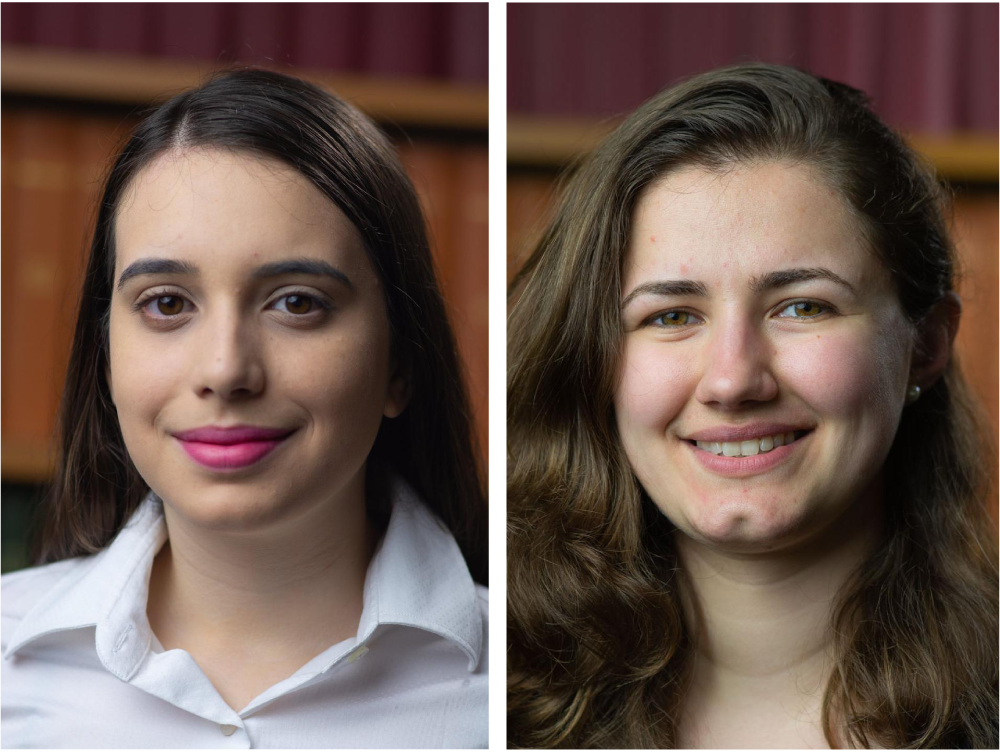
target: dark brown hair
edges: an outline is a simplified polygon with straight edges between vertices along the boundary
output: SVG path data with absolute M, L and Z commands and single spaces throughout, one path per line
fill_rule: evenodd
M 372 469 L 387 464 L 400 474 L 453 532 L 476 582 L 487 583 L 487 536 L 485 491 L 466 392 L 453 337 L 438 287 L 422 214 L 413 188 L 390 141 L 358 110 L 312 84 L 276 72 L 248 69 L 220 73 L 200 87 L 174 97 L 147 116 L 128 139 L 105 181 L 86 273 L 58 421 L 61 450 L 54 480 L 42 505 L 31 557 L 35 565 L 95 552 L 107 546 L 149 490 L 127 453 L 104 375 L 108 357 L 110 305 L 115 263 L 114 222 L 121 200 L 138 173 L 157 156 L 173 148 L 213 147 L 279 160 L 299 171 L 346 214 L 361 234 L 371 262 L 384 289 L 394 359 L 406 372 L 412 399 L 400 417 L 383 420 L 368 460 L 367 488 L 369 512 L 377 521 L 386 518 L 385 497 L 378 484 L 385 474 Z
M 954 286 L 956 259 L 944 218 L 945 196 L 930 170 L 869 109 L 861 91 L 788 67 L 751 63 L 699 75 L 659 94 L 637 109 L 569 178 L 554 218 L 512 285 L 508 340 L 508 744 L 520 747 L 676 747 L 679 702 L 689 677 L 692 633 L 681 605 L 686 583 L 672 543 L 673 527 L 645 495 L 629 465 L 616 430 L 613 403 L 621 362 L 620 290 L 634 204 L 644 187 L 675 168 L 691 165 L 719 173 L 740 164 L 778 160 L 810 166 L 844 196 L 864 240 L 892 275 L 902 309 L 916 332 Z M 913 748 L 998 746 L 998 591 L 996 530 L 987 510 L 995 495 L 985 461 L 994 446 L 954 358 L 940 380 L 905 410 L 885 468 L 885 534 L 843 587 L 830 621 L 837 661 L 823 700 L 823 728 L 827 738 L 858 747 Z

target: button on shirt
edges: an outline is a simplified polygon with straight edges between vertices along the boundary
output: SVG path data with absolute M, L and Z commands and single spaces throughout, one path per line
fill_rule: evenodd
M 228 706 L 188 652 L 180 649 L 164 650 L 151 630 L 145 612 L 153 558 L 168 538 L 160 499 L 150 493 L 109 547 L 100 552 L 2 576 L 0 743 L 3 747 L 92 748 L 483 748 L 487 746 L 487 652 L 488 590 L 474 583 L 453 537 L 402 481 L 396 481 L 389 525 L 367 570 L 358 635 L 328 648 L 286 679 L 275 684 L 237 712 Z

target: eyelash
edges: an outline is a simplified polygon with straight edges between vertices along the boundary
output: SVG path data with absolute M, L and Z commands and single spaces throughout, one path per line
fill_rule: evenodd
M 158 322 L 168 322 L 172 319 L 178 319 L 184 312 L 168 316 L 164 315 L 156 316 L 151 315 L 145 310 L 149 303 L 167 297 L 178 298 L 185 302 L 189 302 L 186 297 L 174 290 L 166 289 L 160 289 L 152 291 L 135 302 L 132 307 L 135 312 L 140 314 L 149 321 Z M 275 302 L 296 296 L 308 298 L 316 304 L 319 310 L 312 310 L 305 314 L 295 314 L 288 312 L 282 312 L 291 317 L 304 321 L 315 321 L 321 318 L 325 318 L 334 307 L 330 304 L 315 294 L 300 290 L 292 290 L 277 298 Z
M 812 316 L 808 316 L 798 317 L 799 316 L 783 317 L 808 321 L 823 318 L 825 314 L 836 314 L 836 309 L 832 306 L 813 300 L 803 299 L 791 301 L 783 305 L 780 311 L 784 311 L 793 306 L 800 304 L 814 305 L 823 310 L 822 313 Z M 667 325 L 655 323 L 660 319 L 669 314 L 674 313 L 683 313 L 689 315 L 694 315 L 679 309 L 668 309 L 670 310 L 661 311 L 649 317 L 643 322 L 643 326 L 651 326 L 663 329 L 682 329 L 687 327 L 687 324 Z

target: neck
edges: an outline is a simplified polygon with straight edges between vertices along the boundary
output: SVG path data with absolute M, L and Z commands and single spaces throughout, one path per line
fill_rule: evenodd
M 878 528 L 877 505 L 864 498 L 820 537 L 791 550 L 758 554 L 736 554 L 702 544 L 679 532 L 675 534 L 678 557 L 686 575 L 685 609 L 694 641 L 692 685 L 688 704 L 691 719 L 750 718 L 768 733 L 793 716 L 796 739 L 819 729 L 823 696 L 833 663 L 830 621 L 838 593 L 852 571 L 870 551 Z M 708 722 L 702 728 L 718 728 L 720 724 Z
M 289 651 L 299 651 L 304 644 L 322 649 L 354 635 L 361 615 L 365 575 L 377 539 L 365 513 L 363 472 L 338 499 L 309 506 L 307 511 L 294 518 L 259 529 L 235 533 L 199 528 L 165 502 L 164 512 L 169 538 L 155 558 L 151 574 L 147 611 L 151 626 L 165 647 L 200 648 L 266 646 L 270 654 L 286 645 Z

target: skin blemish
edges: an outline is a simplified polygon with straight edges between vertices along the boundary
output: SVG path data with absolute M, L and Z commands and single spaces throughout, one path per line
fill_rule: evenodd
M 650 238 L 651 243 L 654 243 L 655 245 L 656 240 L 655 235 L 651 235 Z

